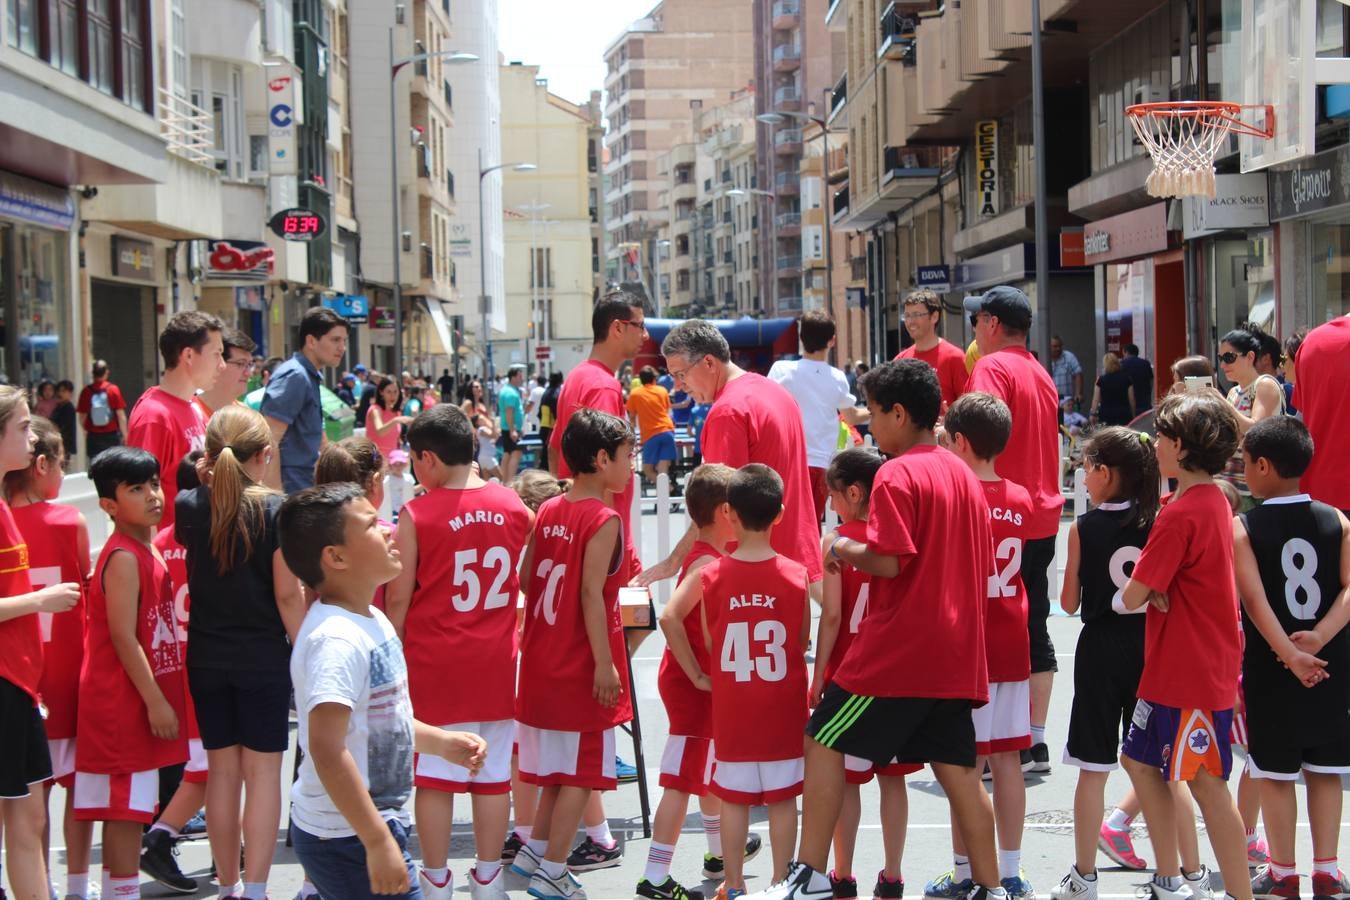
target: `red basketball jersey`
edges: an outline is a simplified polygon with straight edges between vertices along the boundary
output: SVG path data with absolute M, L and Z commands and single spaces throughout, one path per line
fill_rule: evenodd
M 668 647 L 662 656 L 658 673 L 658 690 L 667 712 L 670 734 L 693 737 L 712 738 L 711 711 L 711 694 L 694 686 Z M 706 673 L 711 669 L 705 642 L 699 605 L 695 604 L 683 621 L 683 627 L 700 669 Z M 702 541 L 696 541 L 683 563 L 677 583 L 682 583 L 692 565 L 703 557 L 719 558 L 721 554 L 711 545 Z
M 1028 597 L 1021 574 L 1022 555 L 1034 510 L 1029 492 L 1019 485 L 1005 479 L 995 482 L 981 482 L 990 513 L 990 522 L 994 545 L 994 572 L 988 580 L 986 623 L 984 630 L 989 682 L 1015 682 L 1029 679 L 1031 673 L 1028 628 Z
M 826 684 L 830 681 L 861 628 L 866 615 L 870 593 L 871 577 L 849 565 L 840 565 L 841 593 L 841 619 L 837 635 L 825 671 Z M 867 520 L 855 520 L 839 525 L 836 533 L 841 537 L 866 544 Z
M 160 552 L 168 569 L 174 598 L 175 633 L 182 649 L 185 668 L 186 662 L 190 600 L 187 573 L 185 548 L 175 538 L 173 525 L 160 530 L 153 541 L 154 545 Z M 200 739 L 195 714 L 195 707 L 190 690 L 184 685 L 184 705 L 188 739 Z
M 43 650 L 38 614 L 14 617 L 0 623 L 0 677 L 17 686 L 30 696 L 36 707 L 43 664 Z M 16 524 L 9 505 L 0 500 L 0 596 L 11 597 L 32 593 L 28 572 L 29 564 L 28 547 Z
M 39 691 L 49 714 L 45 722 L 48 739 L 67 739 L 75 737 L 80 669 L 84 653 L 85 593 L 83 589 L 75 607 L 61 613 L 39 613 L 38 618 L 43 644 L 44 661 Z M 89 557 L 80 558 L 80 513 L 74 507 L 46 502 L 13 508 L 14 519 L 29 548 L 29 578 L 34 591 L 70 581 L 85 587 L 89 572 Z
M 599 732 L 631 719 L 631 697 L 626 664 L 626 651 L 617 591 L 630 578 L 622 551 L 613 561 L 602 593 L 608 614 L 610 651 L 621 680 L 622 693 L 615 707 L 603 707 L 592 698 L 595 663 L 586 634 L 581 603 L 582 571 L 586 545 L 600 528 L 619 513 L 596 499 L 572 501 L 565 495 L 548 500 L 538 511 L 534 532 L 534 548 L 522 639 L 516 717 L 520 723 L 542 729 L 577 732 Z
M 801 564 L 780 556 L 761 562 L 748 562 L 725 556 L 701 569 L 703 596 L 714 658 L 711 672 L 713 739 L 717 759 L 726 762 L 764 762 L 802 757 L 807 717 L 808 672 L 805 664 L 802 631 L 807 601 L 807 569 Z
M 435 725 L 511 719 L 514 713 L 516 665 L 515 637 L 519 588 L 517 569 L 529 535 L 530 513 L 513 490 L 491 483 L 468 490 L 436 488 L 404 505 L 400 518 L 401 527 L 414 527 L 417 543 L 416 583 L 406 617 L 403 642 L 414 714 L 419 720 Z
M 151 548 L 121 534 L 111 534 L 98 559 L 89 593 L 85 656 L 81 672 L 76 747 L 76 768 L 83 773 L 129 774 L 183 762 L 188 758 L 183 659 L 175 623 L 173 591 L 167 567 Z M 126 673 L 111 643 L 103 578 L 109 556 L 118 551 L 131 553 L 137 562 L 140 589 L 137 637 L 159 688 L 176 713 L 180 726 L 176 740 L 160 740 L 151 733 L 145 704 Z

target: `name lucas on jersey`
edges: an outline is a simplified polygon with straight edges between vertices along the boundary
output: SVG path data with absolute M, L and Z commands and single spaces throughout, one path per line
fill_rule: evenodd
M 729 600 L 729 609 L 737 609 L 745 607 L 756 607 L 773 608 L 777 597 L 768 595 L 754 594 L 733 596 Z
M 483 510 L 471 510 L 447 521 L 453 532 L 457 532 L 467 525 L 478 524 L 483 524 L 499 526 L 506 526 L 505 517 L 502 513 Z
M 1023 517 L 1020 512 L 998 507 L 990 507 L 990 513 L 991 519 L 1010 523 L 1016 526 L 1021 526 L 1023 523 Z

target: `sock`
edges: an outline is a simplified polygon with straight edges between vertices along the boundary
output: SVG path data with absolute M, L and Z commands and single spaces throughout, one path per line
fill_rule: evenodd
M 701 819 L 708 845 L 709 853 L 716 857 L 723 857 L 723 852 L 720 831 L 720 815 L 709 815 L 700 813 Z
M 237 898 L 241 896 L 244 889 L 244 885 L 241 881 L 237 881 L 232 885 L 228 886 L 222 885 L 218 885 L 218 899 L 223 898 L 232 897 Z
M 566 862 L 555 862 L 545 859 L 541 861 L 539 869 L 545 876 L 555 880 L 562 877 L 566 870 Z
M 1164 877 L 1155 875 L 1154 880 L 1158 885 L 1175 892 L 1184 884 L 1184 876 L 1178 876 Z
M 153 824 L 150 831 L 154 831 L 159 830 L 167 832 L 172 838 L 178 838 L 180 834 L 180 830 L 165 823 L 161 820 Z
M 547 840 L 543 840 L 531 838 L 525 843 L 531 851 L 542 860 L 543 856 L 547 849 Z
M 477 859 L 472 873 L 473 877 L 477 880 L 479 884 L 487 884 L 491 882 L 502 868 L 500 859 L 495 859 L 489 860 Z
M 811 892 L 827 892 L 833 890 L 827 873 L 812 870 L 807 888 Z
M 1046 730 L 1044 725 L 1033 725 L 1031 727 L 1031 738 L 1033 746 L 1037 744 L 1045 744 L 1045 732 Z
M 972 879 L 971 870 L 969 859 L 970 858 L 954 854 L 954 876 L 955 881 L 959 882 Z
M 612 849 L 616 844 L 607 821 L 606 820 L 599 824 L 594 826 L 586 826 L 586 836 L 605 849 Z
M 1189 882 L 1198 882 L 1203 878 L 1207 877 L 1208 873 L 1203 864 L 1200 869 L 1192 873 L 1189 873 L 1182 869 L 1182 874 L 1185 880 Z
M 1107 825 L 1111 830 L 1122 831 L 1128 828 L 1132 818 L 1125 813 L 1126 812 L 1117 806 L 1107 819 Z
M 663 884 L 669 875 L 675 845 L 661 843 L 652 839 L 649 851 L 643 877 L 653 885 Z
M 1335 879 L 1338 875 L 1339 871 L 1338 859 L 1333 857 L 1326 859 L 1314 859 L 1313 864 L 1313 873 L 1327 875 Z
M 112 893 L 107 900 L 140 900 L 139 873 L 134 873 L 127 876 L 110 875 L 108 880 Z
M 300 894 L 301 900 L 305 900 L 318 894 L 316 886 L 306 877 L 302 883 L 300 890 Z
M 88 887 L 89 877 L 87 872 L 79 874 L 73 874 L 68 872 L 66 880 L 66 895 L 73 895 L 83 898 L 88 898 Z
M 528 842 L 530 839 L 532 831 L 532 826 L 526 825 L 518 825 L 514 828 L 514 832 L 522 842 Z
M 431 868 L 422 867 L 422 871 L 428 880 L 438 887 L 443 887 L 449 882 L 451 875 L 449 867 Z
M 990 887 L 985 885 L 988 896 L 993 897 L 1007 897 L 1007 891 L 1000 885 Z
M 1282 879 L 1287 878 L 1296 874 L 1295 865 L 1290 863 L 1280 863 L 1272 859 L 1269 864 L 1269 869 L 1272 876 L 1277 879 Z
M 243 888 L 242 897 L 246 900 L 267 900 L 266 887 L 266 882 L 256 883 L 249 883 L 245 882 Z
M 1097 873 L 1095 870 L 1090 873 L 1083 873 L 1077 870 L 1076 866 L 1075 864 L 1074 869 L 1082 879 L 1088 882 L 1096 882 L 1098 877 Z
M 1019 877 L 1021 854 L 1021 850 L 998 850 L 999 878 L 1008 878 Z

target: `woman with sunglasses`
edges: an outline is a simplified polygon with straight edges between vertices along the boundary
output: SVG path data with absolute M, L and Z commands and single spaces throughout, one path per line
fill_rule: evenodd
M 1285 412 L 1285 398 L 1283 390 L 1278 381 L 1270 375 L 1257 373 L 1256 360 L 1261 350 L 1264 332 L 1253 324 L 1226 333 L 1221 340 L 1218 361 L 1226 379 L 1234 384 L 1226 396 L 1237 414 L 1240 436 L 1261 419 Z M 1253 505 L 1246 481 L 1243 457 L 1240 450 L 1235 453 L 1221 477 L 1233 484 L 1243 499 L 1244 509 Z

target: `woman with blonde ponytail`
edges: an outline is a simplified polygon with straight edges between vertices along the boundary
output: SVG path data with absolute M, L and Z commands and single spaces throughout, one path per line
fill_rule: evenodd
M 283 496 L 266 487 L 263 481 L 275 450 L 267 423 L 259 413 L 242 405 L 218 409 L 207 427 L 205 453 L 197 465 L 203 486 L 177 496 L 176 538 L 185 549 L 191 604 L 188 629 L 187 671 L 202 741 L 208 757 L 207 805 L 208 835 L 221 886 L 235 885 L 234 895 L 264 900 L 280 814 L 282 756 L 288 745 L 290 639 L 295 635 L 306 610 L 300 585 L 281 557 L 276 522 Z M 247 792 L 242 818 L 242 834 L 247 847 L 246 875 L 240 883 L 241 789 Z

